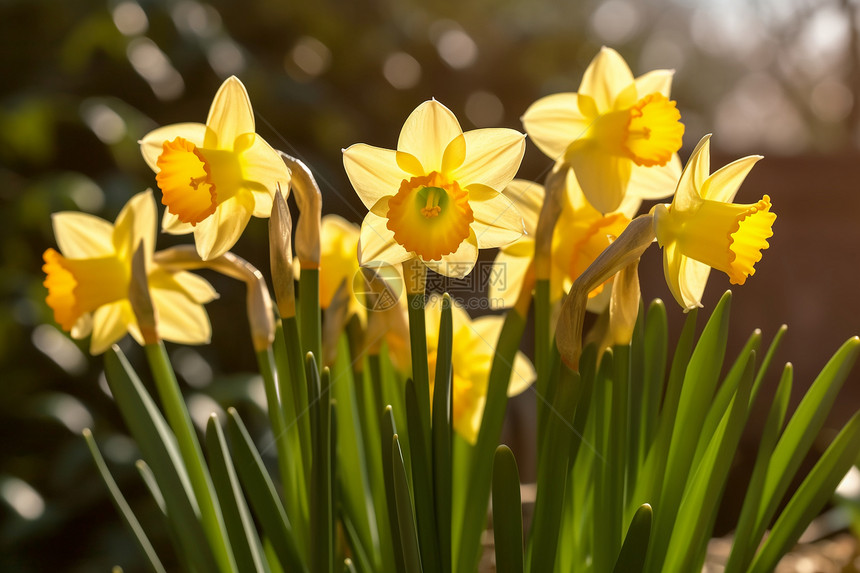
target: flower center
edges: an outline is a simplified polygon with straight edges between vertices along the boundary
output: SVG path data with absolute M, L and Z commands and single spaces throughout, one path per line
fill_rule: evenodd
M 88 259 L 68 259 L 53 249 L 48 248 L 43 255 L 45 263 L 42 267 L 47 276 L 43 284 L 48 288 L 47 304 L 54 312 L 55 321 L 65 330 L 69 332 L 83 314 L 91 312 L 104 305 L 124 299 L 128 297 L 129 269 L 118 257 L 107 257 Z
M 627 126 L 627 135 L 623 145 L 629 156 L 638 166 L 663 166 L 671 159 L 672 155 L 680 149 L 685 126 L 679 121 L 681 117 L 674 101 L 670 101 L 660 93 L 652 93 L 641 99 L 629 111 L 629 118 Z
M 425 176 L 418 176 L 402 182 L 398 193 L 389 200 L 387 218 L 387 228 L 394 232 L 394 239 L 407 250 L 416 253 L 424 260 L 439 260 L 442 256 L 455 252 L 463 241 L 469 237 L 471 223 L 475 220 L 468 201 L 468 192 L 460 188 L 457 182 L 449 180 L 439 173 L 434 171 Z
M 575 242 L 570 258 L 569 269 L 571 281 L 575 281 L 588 267 L 609 245 L 613 239 L 619 235 L 629 223 L 629 219 L 619 212 L 597 219 L 582 232 L 580 238 Z M 589 298 L 597 297 L 603 290 L 607 283 L 603 283 L 589 292 Z
M 214 213 L 218 203 L 216 189 L 212 179 L 212 170 L 210 164 L 194 144 L 178 136 L 172 141 L 164 141 L 163 151 L 157 160 L 159 171 L 155 178 L 163 194 L 162 203 L 167 206 L 168 211 L 178 217 L 181 222 L 195 225 Z

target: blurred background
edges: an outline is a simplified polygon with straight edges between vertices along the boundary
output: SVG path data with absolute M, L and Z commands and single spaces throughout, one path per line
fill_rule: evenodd
M 63 210 L 81 210 L 112 220 L 129 196 L 156 183 L 135 142 L 153 127 L 176 122 L 205 120 L 211 98 L 224 78 L 236 74 L 246 84 L 256 113 L 258 131 L 270 144 L 305 160 L 324 189 L 324 210 L 359 222 L 365 214 L 343 171 L 340 149 L 358 141 L 393 148 L 404 118 L 421 102 L 434 96 L 456 113 L 464 128 L 503 126 L 522 129 L 519 117 L 538 96 L 577 89 L 584 68 L 603 44 L 616 48 L 637 75 L 656 68 L 675 68 L 674 94 L 686 125 L 683 159 L 703 134 L 713 133 L 713 168 L 746 154 L 765 154 L 738 195 L 742 203 L 770 194 L 778 216 L 771 245 L 747 285 L 735 289 L 730 358 L 758 326 L 768 341 L 783 322 L 791 327 L 777 361 L 795 363 L 797 396 L 841 342 L 860 331 L 860 299 L 857 295 L 860 198 L 857 182 L 860 103 L 860 6 L 851 0 L 778 0 L 699 2 L 693 0 L 605 1 L 498 0 L 248 1 L 148 0 L 0 0 L 0 337 L 0 571 L 104 571 L 116 563 L 137 572 L 142 563 L 108 499 L 79 433 L 91 426 L 128 498 L 156 525 L 158 519 L 132 464 L 138 455 L 106 390 L 100 363 L 58 329 L 44 301 L 41 253 L 54 245 L 49 214 Z M 205 414 L 224 405 L 238 405 L 245 417 L 262 423 L 260 388 L 243 315 L 242 286 L 209 276 L 223 296 L 208 307 L 215 328 L 212 344 L 200 348 L 169 347 L 194 412 Z M 672 336 L 677 336 L 683 318 L 663 283 L 659 250 L 651 249 L 640 266 L 645 301 L 659 296 L 668 303 Z M 513 404 L 505 440 L 515 444 L 528 472 L 534 394 L 528 391 Z M 264 269 L 268 260 L 265 222 L 254 219 L 235 251 Z M 849 382 L 831 423 L 840 426 L 860 404 L 860 371 Z M 519 177 L 542 180 L 550 161 L 530 144 Z M 729 284 L 725 275 L 713 273 L 704 303 L 709 310 Z M 139 350 L 126 341 L 124 348 L 145 373 Z M 737 473 L 742 481 L 747 452 L 740 452 Z M 159 236 L 159 248 L 175 243 L 175 237 Z

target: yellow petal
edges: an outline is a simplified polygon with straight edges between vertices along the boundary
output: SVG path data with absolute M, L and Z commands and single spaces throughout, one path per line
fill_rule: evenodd
M 203 260 L 214 259 L 226 252 L 235 245 L 247 225 L 253 211 L 254 201 L 252 194 L 246 190 L 239 190 L 235 195 L 219 205 L 214 214 L 197 224 L 194 230 L 194 234 L 197 251 Z
M 477 260 L 478 252 L 478 245 L 474 230 L 470 230 L 470 234 L 468 238 L 462 241 L 456 251 L 446 255 L 442 255 L 440 261 L 423 261 L 429 268 L 440 274 L 454 278 L 463 278 L 472 271 Z
M 600 113 L 605 113 L 613 109 L 617 97 L 635 81 L 629 67 L 622 57 L 614 49 L 603 47 L 589 65 L 584 74 L 578 91 L 593 98 Z
M 700 190 L 700 194 L 703 199 L 724 202 L 732 202 L 740 186 L 752 168 L 763 156 L 756 155 L 741 158 L 719 169 L 707 178 Z
M 674 74 L 674 70 L 664 69 L 649 71 L 635 79 L 636 88 L 639 99 L 651 93 L 659 93 L 669 99 Z
M 233 149 L 235 140 L 241 135 L 255 132 L 255 122 L 249 97 L 244 86 L 235 76 L 230 76 L 220 87 L 213 100 L 206 123 L 207 130 L 205 134 L 204 147 L 211 149 Z
M 527 273 L 531 257 L 514 256 L 501 249 L 496 256 L 488 280 L 488 297 L 491 307 L 495 309 L 513 307 L 522 289 L 523 282 Z M 533 252 L 534 246 L 534 240 L 526 239 L 520 243 L 530 243 Z
M 409 174 L 400 168 L 397 163 L 395 151 L 371 146 L 366 144 L 355 144 L 343 151 L 344 168 L 351 183 L 365 206 L 369 209 L 383 196 L 396 194 L 404 180 L 409 178 Z
M 96 258 L 112 255 L 114 251 L 112 239 L 114 225 L 98 217 L 88 214 L 77 212 L 60 212 L 52 214 L 52 224 L 56 240 L 60 250 L 67 258 Z
M 409 153 L 417 158 L 427 172 L 434 171 L 441 171 L 444 151 L 453 140 L 463 133 L 458 121 L 453 113 L 446 107 L 434 99 L 420 104 L 406 120 L 402 128 L 397 145 L 397 150 Z
M 113 242 L 117 255 L 122 259 L 129 260 L 142 242 L 147 262 L 154 250 L 157 220 L 157 207 L 151 190 L 146 190 L 135 195 L 128 201 L 121 211 L 116 220 L 113 233 Z
M 80 317 L 73 327 L 70 334 L 71 334 L 72 338 L 80 340 L 90 335 L 93 328 L 93 320 L 92 313 L 86 313 Z
M 151 295 L 158 319 L 158 333 L 163 339 L 182 344 L 204 344 L 209 342 L 211 338 L 211 328 L 208 316 L 202 305 L 192 300 L 180 285 L 175 282 L 168 288 L 151 288 Z
M 513 178 L 518 170 L 525 151 L 525 136 L 516 130 L 500 128 L 487 128 L 465 132 L 465 159 L 460 167 L 450 174 L 462 186 L 479 183 L 498 190 L 503 189 Z
M 503 189 L 503 194 L 512 201 L 522 216 L 526 232 L 529 236 L 535 234 L 541 208 L 544 202 L 545 196 L 545 190 L 543 186 L 537 183 L 525 180 L 515 179 Z
M 578 182 L 588 202 L 601 213 L 608 213 L 618 209 L 623 199 L 631 174 L 633 163 L 630 159 L 606 153 L 592 142 L 580 141 L 569 150 L 566 157 L 574 171 Z
M 394 233 L 387 226 L 387 219 L 368 212 L 361 226 L 359 245 L 359 263 L 363 265 L 377 261 L 395 265 L 414 257 L 415 255 L 407 251 L 394 240 Z
M 445 149 L 442 160 L 441 169 L 442 173 L 449 173 L 457 169 L 463 164 L 467 153 L 466 138 L 462 133 L 449 143 Z
M 664 275 L 671 292 L 678 303 L 686 311 L 702 306 L 701 301 L 710 271 L 711 267 L 681 254 L 677 244 L 671 243 L 663 247 L 664 255 Z
M 426 174 L 426 172 L 420 161 L 414 156 L 404 151 L 396 151 L 396 160 L 398 167 L 407 173 L 416 176 L 421 176 Z
M 267 218 L 271 215 L 273 195 L 279 189 L 285 198 L 289 196 L 291 179 L 290 172 L 280 155 L 260 136 L 253 136 L 253 143 L 240 156 L 242 175 L 242 186 L 253 193 L 255 202 L 253 216 Z
M 162 232 L 169 234 L 176 235 L 187 234 L 193 232 L 194 226 L 189 223 L 183 223 L 177 215 L 171 213 L 167 210 L 165 210 L 162 219 Z
M 689 210 L 698 205 L 701 199 L 699 192 L 709 175 L 710 166 L 709 141 L 711 136 L 709 134 L 704 136 L 696 146 L 682 172 L 672 204 L 672 208 L 680 212 Z
M 474 184 L 467 188 L 474 219 L 471 226 L 476 236 L 480 248 L 502 247 L 515 241 L 521 237 L 525 230 L 522 216 L 511 200 L 504 195 L 487 186 Z
M 523 392 L 535 382 L 536 378 L 536 371 L 532 363 L 522 352 L 518 351 L 515 356 L 512 373 L 507 392 L 509 397 L 518 395 Z
M 129 330 L 128 326 L 132 322 L 137 324 L 128 301 L 120 301 L 102 306 L 93 313 L 93 327 L 90 345 L 90 354 L 95 355 L 101 354 L 113 344 L 122 338 Z
M 173 281 L 194 301 L 201 304 L 207 303 L 219 298 L 219 295 L 209 282 L 203 278 L 195 274 L 184 271 L 180 271 L 171 273 Z M 153 274 L 152 272 L 149 279 L 151 284 L 155 289 Z
M 653 200 L 671 196 L 674 192 L 681 175 L 682 167 L 680 159 L 676 153 L 664 166 L 649 167 L 634 165 L 632 169 L 630 180 L 626 191 L 627 195 L 633 195 L 641 199 Z
M 157 160 L 163 150 L 164 141 L 172 141 L 180 137 L 199 147 L 203 147 L 206 130 L 206 125 L 199 123 L 180 123 L 162 127 L 148 133 L 139 141 L 141 152 L 146 163 L 154 172 L 158 173 Z
M 590 123 L 581 113 L 578 106 L 576 93 L 558 93 L 539 99 L 528 108 L 521 119 L 528 136 L 538 147 L 545 154 L 554 160 L 562 156 L 567 148 L 572 142 L 581 138 L 587 130 Z

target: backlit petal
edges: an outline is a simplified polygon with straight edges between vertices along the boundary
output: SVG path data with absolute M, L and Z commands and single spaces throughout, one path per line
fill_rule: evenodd
M 253 193 L 255 201 L 254 216 L 263 218 L 267 218 L 271 215 L 273 197 L 276 190 L 280 189 L 285 198 L 289 196 L 290 190 L 290 171 L 278 153 L 260 136 L 253 136 L 253 143 L 241 154 L 241 158 L 243 186 Z
M 207 303 L 219 298 L 219 295 L 207 280 L 195 274 L 184 271 L 171 273 L 174 281 L 192 300 L 198 303 L 203 304 Z
M 204 143 L 206 148 L 227 149 L 233 149 L 235 140 L 241 135 L 255 132 L 255 122 L 249 97 L 243 84 L 235 76 L 231 76 L 221 85 L 212 102 L 206 122 L 207 130 Z
M 631 174 L 626 193 L 644 199 L 652 200 L 671 196 L 674 192 L 681 175 L 682 167 L 678 154 L 673 154 L 672 159 L 664 165 L 649 167 L 634 165 Z
M 700 203 L 701 199 L 699 191 L 708 177 L 710 168 L 709 155 L 709 144 L 710 134 L 704 136 L 696 146 L 682 172 L 672 204 L 672 207 L 680 212 L 687 211 Z
M 719 169 L 708 177 L 700 190 L 701 197 L 704 199 L 723 202 L 732 202 L 740 186 L 752 168 L 763 156 L 755 155 L 739 159 Z
M 545 197 L 545 190 L 543 186 L 537 183 L 525 180 L 515 179 L 506 186 L 502 192 L 507 197 L 513 202 L 522 216 L 526 232 L 530 235 L 535 234 L 539 216 Z
M 518 170 L 525 151 L 525 135 L 512 129 L 496 128 L 487 128 L 465 132 L 465 159 L 460 167 L 450 174 L 463 187 L 476 183 L 486 185 L 497 190 L 502 190 L 513 178 Z
M 90 345 L 90 354 L 95 355 L 101 354 L 113 344 L 122 338 L 128 331 L 129 322 L 136 322 L 128 301 L 120 301 L 99 307 L 93 314 L 93 327 Z
M 578 106 L 576 93 L 558 93 L 539 99 L 528 108 L 521 119 L 530 139 L 535 143 L 542 152 L 554 160 L 562 156 L 569 145 L 584 135 L 588 128 L 590 121 L 581 114 Z
M 361 226 L 359 245 L 359 263 L 363 265 L 376 261 L 380 261 L 395 265 L 414 257 L 415 255 L 407 251 L 395 241 L 393 231 L 387 228 L 387 219 L 368 212 Z
M 197 224 L 194 230 L 195 241 L 198 253 L 203 260 L 213 259 L 223 254 L 235 245 L 247 225 L 253 211 L 254 201 L 252 194 L 246 190 L 241 190 L 235 195 L 218 206 L 214 214 Z
M 458 121 L 453 113 L 446 107 L 434 99 L 420 104 L 406 120 L 402 128 L 397 145 L 397 150 L 406 152 L 416 157 L 427 171 L 440 171 L 444 152 L 450 142 L 463 133 Z
M 440 261 L 423 261 L 429 268 L 440 274 L 454 278 L 463 278 L 472 271 L 476 262 L 478 254 L 478 244 L 474 230 L 470 230 L 470 236 L 461 242 L 459 247 L 455 252 L 442 256 Z
M 617 97 L 634 82 L 634 78 L 629 67 L 620 54 L 611 48 L 603 47 L 591 62 L 585 72 L 580 85 L 579 92 L 593 98 L 600 112 L 605 113 L 612 110 Z
M 669 98 L 674 74 L 674 70 L 664 69 L 659 69 L 648 72 L 636 78 L 635 81 L 638 97 L 641 98 L 649 94 L 657 92 L 668 98 Z
M 514 305 L 519 295 L 529 266 L 531 262 L 531 257 L 514 256 L 502 250 L 497 254 L 493 264 L 488 282 L 488 297 L 491 307 L 495 309 L 502 308 L 509 308 Z M 530 243 L 533 252 L 534 242 L 530 239 L 524 239 L 522 243 Z
M 157 220 L 157 207 L 151 190 L 146 190 L 135 195 L 126 203 L 116 220 L 113 233 L 113 242 L 116 252 L 120 258 L 129 260 L 137 249 L 139 244 L 143 242 L 145 254 L 148 262 L 150 254 L 154 251 Z
M 204 344 L 209 342 L 211 337 L 211 328 L 208 316 L 202 305 L 192 300 L 178 284 L 174 283 L 170 288 L 151 288 L 151 295 L 158 319 L 158 333 L 160 337 L 173 342 L 185 344 Z
M 515 355 L 512 373 L 507 392 L 508 397 L 515 396 L 523 392 L 535 382 L 536 378 L 536 371 L 530 360 L 520 350 Z
M 569 150 L 566 157 L 572 168 L 586 198 L 591 205 L 601 213 L 608 213 L 618 209 L 623 199 L 631 174 L 633 163 L 630 159 L 606 153 L 590 142 L 583 141 Z
M 481 248 L 501 247 L 510 244 L 522 236 L 525 230 L 522 216 L 512 201 L 504 195 L 487 186 L 475 184 L 468 187 L 469 195 L 469 203 L 472 209 L 474 220 L 471 225 Z
M 95 258 L 111 255 L 115 252 L 112 241 L 113 231 L 113 224 L 93 215 L 77 212 L 60 212 L 52 214 L 52 224 L 56 240 L 60 251 L 68 258 Z
M 158 173 L 157 160 L 163 150 L 164 141 L 172 141 L 180 137 L 199 147 L 203 147 L 206 130 L 206 125 L 199 123 L 179 123 L 158 128 L 146 134 L 139 142 L 144 160 L 154 172 Z
M 169 234 L 176 235 L 187 234 L 193 232 L 194 226 L 189 223 L 183 223 L 177 215 L 171 213 L 167 210 L 165 210 L 162 219 L 162 232 Z
M 344 168 L 351 183 L 365 206 L 369 209 L 383 196 L 396 194 L 402 181 L 411 177 L 398 166 L 395 151 L 359 143 L 351 146 L 343 151 Z

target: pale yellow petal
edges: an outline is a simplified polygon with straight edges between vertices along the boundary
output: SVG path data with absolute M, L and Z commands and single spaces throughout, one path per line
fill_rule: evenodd
M 460 167 L 452 172 L 451 175 L 463 188 L 477 182 L 497 190 L 503 189 L 514 177 L 520 166 L 525 150 L 525 135 L 515 130 L 499 128 L 486 128 L 465 132 L 465 159 Z
M 700 191 L 702 199 L 724 202 L 732 202 L 740 186 L 754 165 L 764 157 L 756 155 L 741 158 L 721 168 L 712 174 L 706 180 Z
M 537 183 L 525 180 L 515 179 L 502 190 L 502 193 L 512 201 L 522 216 L 526 232 L 529 236 L 535 234 L 540 213 L 545 197 L 545 190 L 543 186 Z
M 518 351 L 515 356 L 512 373 L 507 392 L 508 397 L 519 395 L 534 383 L 536 379 L 536 371 L 532 363 L 522 352 Z
M 157 220 L 157 210 L 154 198 L 150 189 L 135 195 L 128 201 L 121 211 L 116 220 L 113 233 L 113 244 L 117 254 L 122 258 L 129 260 L 142 242 L 144 247 L 144 253 L 148 261 L 151 254 L 154 250 Z
M 709 140 L 712 135 L 708 134 L 701 139 L 692 153 L 682 172 L 672 204 L 673 209 L 680 211 L 686 211 L 698 205 L 701 199 L 699 192 L 709 175 Z
M 271 213 L 274 194 L 279 188 L 285 198 L 289 196 L 290 190 L 290 171 L 278 153 L 259 135 L 254 135 L 252 144 L 240 156 L 242 168 L 243 186 L 254 194 L 255 203 L 253 215 L 257 217 L 268 218 Z
M 480 248 L 489 248 L 505 246 L 519 239 L 525 232 L 523 218 L 514 204 L 509 198 L 489 187 L 477 184 L 473 184 L 467 188 L 469 195 L 469 202 L 474 218 L 471 227 L 475 234 Z
M 93 215 L 72 211 L 55 213 L 52 216 L 52 224 L 56 241 L 62 254 L 68 258 L 96 258 L 112 255 L 114 251 L 112 239 L 113 233 L 113 224 Z
M 627 158 L 606 153 L 601 150 L 592 142 L 582 141 L 572 147 L 567 155 L 567 159 L 574 171 L 577 180 L 588 202 L 601 213 L 610 213 L 619 207 L 624 197 L 631 174 L 633 162 Z
M 359 245 L 359 263 L 363 265 L 377 261 L 395 265 L 414 257 L 415 255 L 407 251 L 395 241 L 393 232 L 387 228 L 387 219 L 368 212 L 361 226 Z
M 371 146 L 366 144 L 355 144 L 343 151 L 344 168 L 351 183 L 365 206 L 369 209 L 382 197 L 388 195 L 395 195 L 398 191 L 403 180 L 410 178 L 410 174 L 400 168 L 397 163 L 395 151 Z
M 600 113 L 605 113 L 613 109 L 617 97 L 634 82 L 634 78 L 628 65 L 617 51 L 604 46 L 591 62 L 585 72 L 580 85 L 579 92 L 593 98 Z
M 113 344 L 122 338 L 128 331 L 130 321 L 136 323 L 128 301 L 119 301 L 98 308 L 93 314 L 93 327 L 90 345 L 90 354 L 95 355 L 101 354 Z
M 235 195 L 219 205 L 214 214 L 197 224 L 194 230 L 194 234 L 197 251 L 203 260 L 214 259 L 230 250 L 238 240 L 247 225 L 253 211 L 254 201 L 252 194 L 246 190 L 240 190 Z
M 180 271 L 171 274 L 177 285 L 194 301 L 201 304 L 207 303 L 219 298 L 219 295 L 212 285 L 205 279 L 195 274 L 184 271 Z
M 531 261 L 531 257 L 514 256 L 501 249 L 497 255 L 490 270 L 488 281 L 488 297 L 491 308 L 497 309 L 502 308 L 509 308 L 514 305 L 521 291 L 524 280 Z M 534 241 L 530 239 L 523 239 L 521 243 L 530 243 L 533 253 Z
M 146 134 L 139 142 L 142 155 L 146 163 L 154 172 L 158 172 L 157 160 L 163 151 L 163 145 L 165 141 L 172 141 L 178 137 L 185 139 L 198 147 L 203 147 L 206 130 L 206 125 L 199 123 L 179 123 L 158 128 Z
M 202 305 L 192 300 L 180 285 L 175 282 L 172 288 L 151 288 L 151 295 L 158 319 L 157 327 L 159 336 L 163 339 L 182 344 L 204 344 L 209 342 L 211 337 L 211 328 L 208 316 Z
M 401 130 L 397 146 L 397 151 L 404 151 L 416 157 L 427 172 L 441 170 L 444 151 L 453 140 L 463 133 L 458 121 L 453 113 L 446 107 L 434 99 L 423 103 L 416 108 L 406 120 Z
M 682 296 L 687 310 L 702 306 L 701 301 L 711 269 L 709 265 L 703 263 L 682 255 L 680 282 Z
M 478 252 L 478 245 L 474 229 L 470 230 L 470 234 L 468 238 L 462 242 L 456 251 L 447 255 L 443 255 L 440 261 L 423 261 L 429 268 L 440 274 L 454 278 L 463 278 L 472 271 L 477 260 Z
M 171 213 L 165 209 L 162 219 L 162 232 L 174 235 L 178 235 L 187 234 L 193 232 L 194 226 L 190 223 L 183 223 L 177 215 Z
M 661 69 L 648 72 L 636 78 L 635 81 L 638 97 L 640 99 L 652 93 L 659 93 L 669 99 L 674 74 L 675 70 L 665 69 Z
M 206 122 L 205 147 L 220 149 L 233 149 L 235 140 L 241 135 L 255 132 L 255 122 L 249 97 L 243 84 L 235 76 L 231 76 L 221 85 L 212 102 Z
M 545 154 L 554 160 L 560 158 L 571 143 L 583 137 L 588 128 L 590 121 L 581 114 L 578 106 L 576 93 L 560 93 L 544 97 L 538 100 L 529 107 L 521 119 L 528 136 L 538 147 Z
M 425 174 L 425 170 L 420 161 L 414 156 L 404 151 L 397 151 L 395 156 L 398 167 L 407 173 L 414 176 L 421 176 Z
M 650 167 L 633 165 L 631 175 L 626 194 L 650 200 L 668 197 L 674 193 L 679 181 L 682 171 L 681 161 L 678 155 L 674 154 L 670 160 L 663 166 Z

